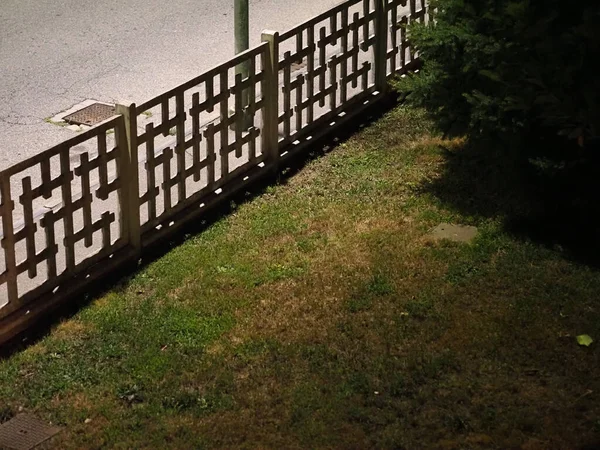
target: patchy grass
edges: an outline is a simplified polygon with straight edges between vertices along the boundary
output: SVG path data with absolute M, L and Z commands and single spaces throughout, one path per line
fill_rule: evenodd
M 61 127 L 66 127 L 70 125 L 70 124 L 64 121 L 58 122 L 52 120 L 52 117 L 46 117 L 48 118 L 44 118 L 44 122 L 49 124 Z
M 427 448 L 460 449 L 478 448 L 573 449 L 600 442 L 599 346 L 578 347 L 574 336 L 585 333 L 600 341 L 598 301 L 600 274 L 589 263 L 580 261 L 558 248 L 506 231 L 510 212 L 528 213 L 528 200 L 497 189 L 490 197 L 480 196 L 494 169 L 484 165 L 460 178 L 452 161 L 468 150 L 463 140 L 446 141 L 435 134 L 420 111 L 399 107 L 281 185 L 272 188 L 172 251 L 62 323 L 44 339 L 0 363 L 0 421 L 6 421 L 22 408 L 65 427 L 52 444 L 59 448 Z M 478 225 L 480 233 L 471 244 L 433 241 L 428 232 L 442 221 Z

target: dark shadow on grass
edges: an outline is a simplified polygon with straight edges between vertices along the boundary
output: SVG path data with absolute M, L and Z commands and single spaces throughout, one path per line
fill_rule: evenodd
M 446 206 L 465 215 L 484 218 L 501 218 L 509 232 L 523 239 L 527 239 L 563 253 L 567 258 L 596 268 L 600 267 L 600 202 L 598 196 L 600 184 L 600 161 L 591 154 L 585 154 L 557 149 L 543 148 L 543 152 L 530 151 L 508 150 L 496 143 L 486 142 L 467 143 L 462 149 L 450 151 L 445 148 L 445 163 L 440 176 L 422 186 L 423 191 L 434 195 Z M 536 153 L 553 157 L 541 160 Z
M 195 235 L 201 233 L 217 221 L 231 214 L 241 205 L 263 194 L 268 187 L 278 183 L 283 183 L 299 172 L 311 161 L 324 155 L 349 138 L 358 131 L 376 121 L 398 104 L 397 94 L 391 93 L 367 109 L 363 113 L 341 125 L 313 143 L 310 147 L 287 160 L 285 165 L 281 167 L 277 176 L 264 178 L 247 186 L 247 188 L 233 195 L 229 199 L 207 210 L 199 220 L 191 220 L 170 236 L 149 248 L 145 249 L 137 264 L 132 264 L 112 275 L 103 277 L 97 282 L 87 286 L 87 293 L 71 300 L 47 315 L 34 326 L 0 347 L 0 359 L 4 359 L 37 343 L 51 332 L 53 326 L 64 320 L 71 318 L 82 308 L 88 305 L 95 299 L 111 291 L 124 291 L 137 272 Z

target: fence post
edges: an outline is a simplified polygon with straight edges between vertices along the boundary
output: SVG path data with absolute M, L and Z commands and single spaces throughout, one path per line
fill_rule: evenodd
M 279 63 L 279 33 L 274 31 L 264 30 L 261 36 L 261 41 L 269 44 L 269 50 L 263 65 L 265 72 L 265 82 L 263 86 L 263 96 L 265 100 L 265 108 L 263 118 L 263 149 L 268 155 L 268 162 L 271 166 L 271 170 L 273 174 L 278 174 L 280 156 L 279 151 L 278 132 L 279 98 L 278 67 Z
M 129 106 L 117 104 L 115 109 L 117 114 L 122 115 L 123 123 L 115 128 L 116 140 L 120 153 L 122 170 L 119 175 L 121 182 L 121 194 L 120 199 L 121 205 L 121 235 L 127 239 L 137 255 L 141 254 L 141 237 L 140 214 L 138 159 L 137 134 L 137 111 L 135 103 Z
M 387 0 L 375 0 L 375 42 L 374 46 L 375 72 L 375 86 L 378 91 L 383 94 L 387 91 L 387 76 L 388 30 L 387 7 Z
M 4 249 L 5 259 L 5 266 L 8 301 L 9 304 L 18 300 L 17 268 L 16 257 L 15 240 L 13 216 L 14 204 L 11 193 L 10 179 L 8 175 L 0 178 L 0 189 L 1 197 L 0 212 L 2 217 L 3 237 L 1 240 L 1 244 Z

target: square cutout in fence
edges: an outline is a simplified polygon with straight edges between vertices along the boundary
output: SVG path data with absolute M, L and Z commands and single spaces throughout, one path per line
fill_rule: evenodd
M 101 103 L 95 103 L 76 112 L 64 117 L 64 121 L 70 124 L 92 126 L 104 121 L 115 115 L 115 107 L 112 105 Z

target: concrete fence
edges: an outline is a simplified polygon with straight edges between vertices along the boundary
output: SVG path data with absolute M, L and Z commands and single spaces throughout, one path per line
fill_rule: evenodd
M 406 24 L 430 20 L 425 0 L 350 0 L 284 33 L 263 31 L 261 44 L 167 92 L 141 104 L 116 105 L 116 116 L 58 145 L 0 173 L 0 345 L 30 326 L 54 307 L 84 293 L 89 284 L 139 258 L 142 251 L 252 182 L 277 171 L 282 162 L 383 98 L 389 78 L 415 68 L 418 61 L 406 35 Z M 250 68 L 247 78 L 235 73 L 235 66 L 246 62 Z

